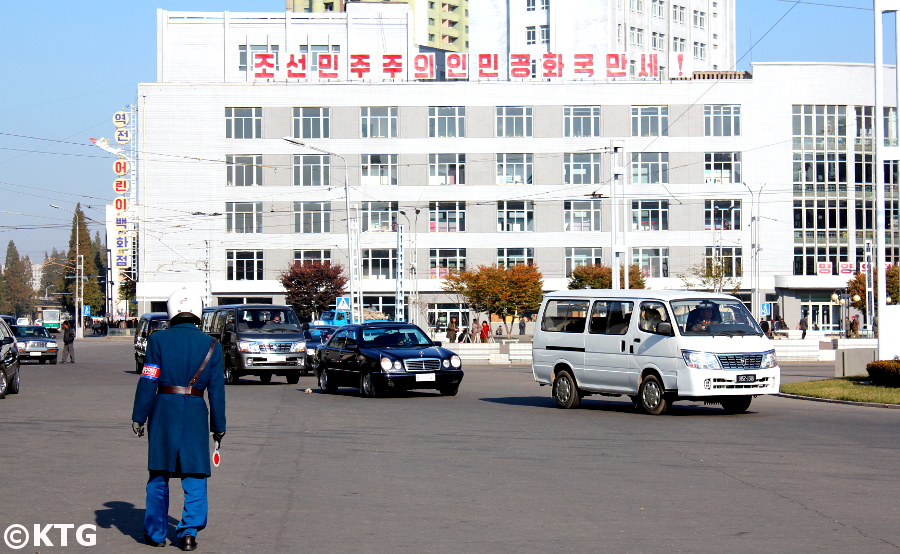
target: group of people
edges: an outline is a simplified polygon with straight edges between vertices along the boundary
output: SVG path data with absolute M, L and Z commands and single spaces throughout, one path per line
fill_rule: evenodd
M 760 326 L 767 337 L 772 338 L 780 331 L 785 331 L 789 328 L 781 316 L 777 316 L 774 320 L 764 317 L 760 319 Z M 803 332 L 803 338 L 805 338 L 806 329 L 804 329 L 806 323 L 802 323 L 803 327 L 799 327 Z M 805 321 L 805 316 L 804 318 L 801 322 Z
M 461 342 L 480 342 L 485 343 L 490 341 L 491 333 L 491 327 L 485 319 L 479 324 L 477 320 L 473 320 L 470 327 L 461 329 L 456 317 L 451 317 L 446 329 L 446 337 L 449 343 Z M 526 324 L 528 320 L 527 316 L 523 316 L 519 321 L 519 335 L 524 335 Z M 504 333 L 502 324 L 498 324 L 495 331 L 496 336 L 503 336 Z

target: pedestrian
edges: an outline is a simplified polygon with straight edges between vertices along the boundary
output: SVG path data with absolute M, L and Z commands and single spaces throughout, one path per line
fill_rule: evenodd
M 483 321 L 480 332 L 481 343 L 487 343 L 490 336 L 490 328 L 487 321 Z
M 447 327 L 446 335 L 450 343 L 455 343 L 457 334 L 459 327 L 457 321 L 455 317 L 451 317 L 450 322 Z
M 526 323 L 528 319 L 527 316 L 524 316 L 519 319 L 519 335 L 525 335 Z
M 771 338 L 771 336 L 769 323 L 764 317 L 760 319 L 760 326 L 764 333 L 767 337 Z
M 473 317 L 470 330 L 470 339 L 472 343 L 476 343 L 481 331 L 481 326 L 478 322 L 476 318 Z
M 495 333 L 498 337 L 503 336 L 503 331 L 502 324 L 498 324 L 497 328 Z
M 155 332 L 148 337 L 145 362 L 136 390 L 132 418 L 132 429 L 139 437 L 144 435 L 144 424 L 148 419 L 149 453 L 143 540 L 150 545 L 164 548 L 168 527 L 169 478 L 179 478 L 184 492 L 184 505 L 181 519 L 175 529 L 178 544 L 182 551 L 196 550 L 196 534 L 206 526 L 208 509 L 207 479 L 211 474 L 209 440 L 210 429 L 218 450 L 226 429 L 222 348 L 217 341 L 199 330 L 203 307 L 201 297 L 181 288 L 170 296 L 166 305 L 171 324 L 169 328 Z M 209 408 L 202 397 L 208 392 Z
M 854 315 L 851 322 L 850 326 L 851 332 L 851 338 L 859 338 L 859 319 L 857 315 Z
M 75 363 L 74 358 L 74 349 L 75 331 L 74 327 L 70 321 L 68 320 L 63 322 L 63 343 L 64 345 L 62 355 L 61 363 L 65 364 L 68 357 L 70 363 Z
M 798 325 L 798 329 L 801 330 L 801 339 L 805 339 L 807 334 L 808 322 L 807 315 L 804 313 L 801 318 Z

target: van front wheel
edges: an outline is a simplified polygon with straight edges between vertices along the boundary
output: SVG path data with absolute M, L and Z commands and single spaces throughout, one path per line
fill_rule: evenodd
M 644 377 L 639 390 L 640 404 L 642 409 L 647 413 L 651 415 L 659 415 L 665 413 L 668 409 L 671 401 L 666 397 L 664 389 L 660 380 L 656 375 L 651 374 Z
M 752 396 L 742 396 L 724 397 L 721 402 L 723 409 L 730 414 L 737 414 L 746 412 L 750 405 L 752 400 Z
M 559 372 L 556 376 L 553 383 L 553 394 L 558 407 L 564 409 L 575 408 L 580 404 L 581 394 L 571 373 L 565 370 Z

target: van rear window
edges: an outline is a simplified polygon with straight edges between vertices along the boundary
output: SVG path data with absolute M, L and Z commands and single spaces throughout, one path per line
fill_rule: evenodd
M 550 300 L 546 304 L 541 322 L 541 330 L 551 332 L 583 333 L 586 325 L 589 302 L 584 300 L 563 300 Z

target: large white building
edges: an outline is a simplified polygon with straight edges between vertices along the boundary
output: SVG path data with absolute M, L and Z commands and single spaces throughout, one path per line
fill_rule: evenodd
M 580 79 L 574 74 L 546 81 L 404 79 L 286 76 L 287 65 L 326 39 L 336 45 L 340 72 L 369 19 L 387 19 L 377 4 L 359 4 L 361 12 L 342 14 L 201 14 L 160 11 L 159 82 L 139 85 L 138 300 L 142 311 L 156 310 L 175 288 L 188 285 L 207 294 L 213 304 L 241 301 L 283 302 L 284 292 L 277 277 L 296 260 L 326 259 L 348 266 L 348 218 L 358 221 L 363 304 L 394 314 L 398 241 L 395 224 L 403 225 L 404 295 L 408 319 L 433 326 L 453 315 L 469 319 L 455 298 L 443 293 L 441 276 L 454 267 L 535 262 L 549 290 L 565 288 L 571 268 L 585 263 L 612 263 L 612 208 L 618 211 L 626 259 L 640 264 L 651 288 L 683 288 L 682 276 L 707 258 L 724 258 L 748 301 L 754 287 L 794 325 L 802 309 L 822 328 L 835 326 L 839 315 L 829 297 L 861 266 L 865 240 L 873 237 L 872 65 L 775 63 L 755 64 L 752 74 L 707 75 L 681 80 Z M 419 55 L 400 22 L 379 41 L 378 56 L 404 54 L 403 63 Z M 889 261 L 897 262 L 897 163 L 888 162 Z M 273 77 L 257 77 L 259 61 L 276 51 L 279 67 Z M 325 18 L 334 25 L 324 38 L 307 18 Z M 885 115 L 895 143 L 896 107 Z M 611 145 L 625 147 L 622 157 L 608 153 Z M 345 210 L 345 178 L 352 212 Z M 897 106 L 891 90 L 885 105 Z

